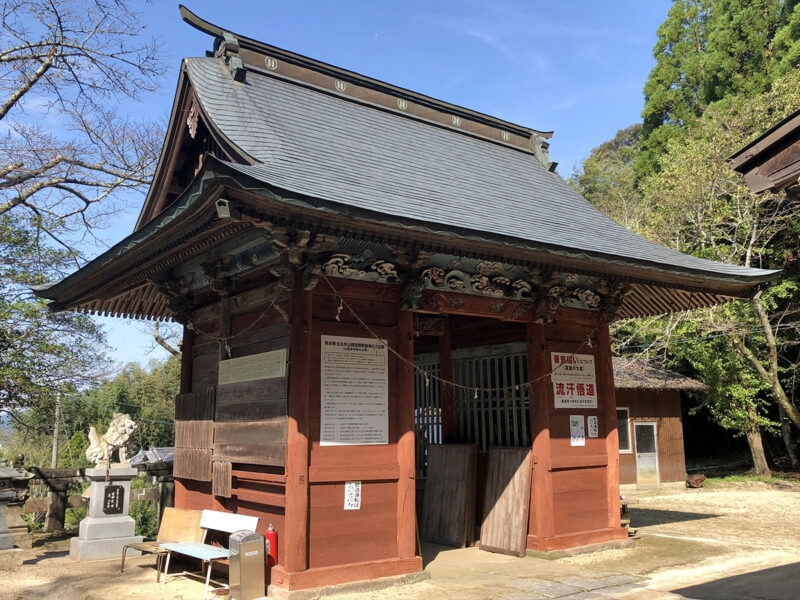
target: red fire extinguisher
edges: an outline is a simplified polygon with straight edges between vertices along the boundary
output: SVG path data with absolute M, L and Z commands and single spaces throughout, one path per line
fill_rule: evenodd
M 278 554 L 278 535 L 271 523 L 265 533 L 265 550 L 268 557 L 268 566 L 271 568 L 277 564 Z

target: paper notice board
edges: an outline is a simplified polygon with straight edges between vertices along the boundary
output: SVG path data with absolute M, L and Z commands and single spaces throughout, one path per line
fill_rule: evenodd
M 321 420 L 320 443 L 323 446 L 388 444 L 388 350 L 382 343 L 372 338 L 365 338 L 334 336 L 321 336 Z
M 597 408 L 597 391 L 594 356 L 587 354 L 577 354 L 557 352 L 551 352 L 551 379 L 553 387 L 555 408 Z

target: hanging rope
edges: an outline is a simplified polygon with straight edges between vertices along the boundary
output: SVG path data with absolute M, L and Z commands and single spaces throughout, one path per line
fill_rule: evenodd
M 289 322 L 289 317 L 283 308 L 271 301 L 267 307 L 251 324 L 241 331 L 236 334 L 223 337 L 219 337 L 214 333 L 201 330 L 196 324 L 189 322 L 186 326 L 193 331 L 202 335 L 213 337 L 216 342 L 224 344 L 230 357 L 230 348 L 228 344 L 229 340 L 246 333 L 253 329 L 260 321 L 270 313 L 273 309 L 281 315 L 285 322 Z
M 341 306 L 347 309 L 361 326 L 377 341 L 400 361 L 424 377 L 427 386 L 431 379 L 443 385 L 469 392 L 474 392 L 476 399 L 479 393 L 506 393 L 512 388 L 508 386 L 492 388 L 464 385 L 429 372 L 410 361 L 390 346 L 376 334 L 372 330 L 356 312 L 342 295 L 337 290 L 325 273 L 321 273 L 322 277 L 331 290 L 338 303 L 336 319 L 340 321 Z M 522 386 L 528 388 L 530 396 L 533 396 L 532 384 L 547 378 L 567 363 L 565 361 L 559 363 L 556 367 L 537 377 L 515 386 L 517 390 Z M 592 348 L 592 337 L 598 332 L 598 327 L 595 327 L 584 342 L 568 356 L 572 358 L 586 348 Z

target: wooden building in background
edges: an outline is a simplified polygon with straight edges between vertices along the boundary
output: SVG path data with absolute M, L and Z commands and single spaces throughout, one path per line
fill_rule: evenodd
M 729 158 L 729 163 L 732 169 L 742 174 L 750 188 L 755 192 L 769 191 L 774 192 L 784 191 L 795 197 L 800 193 L 800 110 L 787 117 Z
M 278 564 L 270 571 L 270 597 L 290 597 L 297 590 L 418 572 L 423 566 L 416 539 L 417 403 L 414 356 L 434 346 L 443 363 L 459 361 L 458 347 L 522 340 L 526 380 L 517 368 L 464 367 L 461 387 L 426 377 L 425 389 L 437 388 L 443 444 L 451 442 L 461 427 L 475 437 L 478 412 L 494 406 L 492 426 L 479 434 L 492 446 L 525 448 L 517 473 L 526 482 L 524 516 L 511 532 L 482 529 L 481 535 L 514 534 L 529 550 L 548 551 L 626 538 L 620 525 L 618 431 L 608 324 L 615 319 L 709 306 L 748 295 L 776 274 L 690 257 L 643 239 L 603 216 L 556 174 L 547 149 L 550 135 L 444 102 L 228 32 L 181 9 L 185 20 L 215 39 L 208 57 L 184 59 L 161 159 L 134 233 L 69 277 L 36 290 L 57 309 L 129 318 L 172 319 L 184 325 L 181 392 L 176 403 L 176 505 L 258 515 L 260 531 L 272 523 L 279 534 Z
M 681 415 L 681 391 L 703 392 L 707 388 L 704 384 L 673 371 L 652 367 L 639 361 L 632 361 L 622 357 L 614 357 L 613 361 L 615 381 L 619 440 L 620 486 L 643 489 L 672 485 L 683 486 L 686 479 L 683 430 Z

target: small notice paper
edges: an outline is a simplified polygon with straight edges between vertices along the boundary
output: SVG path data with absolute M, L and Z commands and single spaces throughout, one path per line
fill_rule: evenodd
M 585 446 L 585 440 L 584 419 L 583 415 L 570 415 L 570 446 Z
M 555 408 L 597 408 L 597 392 L 594 356 L 586 354 L 575 354 L 559 352 L 551 352 L 551 379 L 553 387 Z
M 321 340 L 321 417 L 320 446 L 388 444 L 388 349 L 376 339 L 322 335 Z
M 361 481 L 346 481 L 344 489 L 345 492 L 344 497 L 344 510 L 360 510 L 361 506 Z
M 588 416 L 587 420 L 588 438 L 596 438 L 599 436 L 598 417 L 596 416 Z

